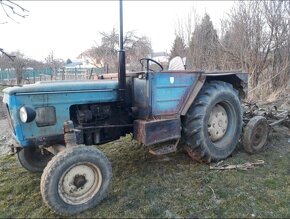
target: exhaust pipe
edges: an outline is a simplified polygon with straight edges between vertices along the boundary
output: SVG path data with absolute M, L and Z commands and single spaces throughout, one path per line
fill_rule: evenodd
M 118 75 L 118 79 L 119 97 L 119 101 L 124 102 L 125 100 L 126 81 L 126 60 L 125 51 L 123 47 L 123 9 L 122 0 L 120 0 L 120 25 L 119 44 L 119 48 L 120 46 L 118 53 L 119 58 Z

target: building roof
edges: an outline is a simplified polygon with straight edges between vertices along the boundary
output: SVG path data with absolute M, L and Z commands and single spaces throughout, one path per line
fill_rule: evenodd
M 166 56 L 170 56 L 165 52 L 155 52 L 151 54 L 151 57 L 155 57 Z
M 71 63 L 65 65 L 65 68 L 76 68 L 80 67 L 81 64 L 82 66 L 82 62 L 78 61 L 75 61 Z

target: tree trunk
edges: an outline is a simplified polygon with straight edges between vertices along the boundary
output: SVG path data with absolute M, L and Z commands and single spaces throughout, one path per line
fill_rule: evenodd
M 16 81 L 17 85 L 21 85 L 22 83 L 22 78 L 23 80 L 22 74 L 22 70 L 20 69 L 16 69 Z

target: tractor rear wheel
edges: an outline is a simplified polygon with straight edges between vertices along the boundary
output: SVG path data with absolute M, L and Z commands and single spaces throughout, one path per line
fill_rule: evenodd
M 183 119 L 183 137 L 187 146 L 187 150 L 190 155 L 194 154 L 196 158 L 208 162 L 221 160 L 231 155 L 234 150 L 235 149 L 242 131 L 242 110 L 240 101 L 237 92 L 233 89 L 232 85 L 221 81 L 212 81 L 206 83 L 189 109 L 186 116 Z
M 109 186 L 111 181 L 112 171 L 110 163 L 106 156 L 98 150 L 90 146 L 78 146 L 69 148 L 59 153 L 49 162 L 42 175 L 41 180 L 41 192 L 44 202 L 55 212 L 62 215 L 70 215 L 79 213 L 95 206 L 104 199 L 107 194 Z
M 53 155 L 54 154 L 52 154 L 46 150 L 40 151 L 42 150 L 37 147 L 31 147 L 27 148 L 24 148 L 20 150 L 17 154 L 17 157 L 20 164 L 23 167 L 27 170 L 31 172 L 42 172 L 46 166 L 48 162 L 52 159 Z

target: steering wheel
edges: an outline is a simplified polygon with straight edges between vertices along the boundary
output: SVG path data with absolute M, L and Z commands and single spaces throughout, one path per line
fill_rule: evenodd
M 142 67 L 143 69 L 144 66 L 142 62 L 145 61 L 147 61 L 147 68 L 146 66 L 147 70 L 151 70 L 149 71 L 155 72 L 153 70 L 149 69 L 149 63 L 150 61 L 158 65 L 161 69 L 162 72 L 163 70 L 163 66 L 158 62 L 152 59 L 148 58 L 143 58 L 139 60 Z

